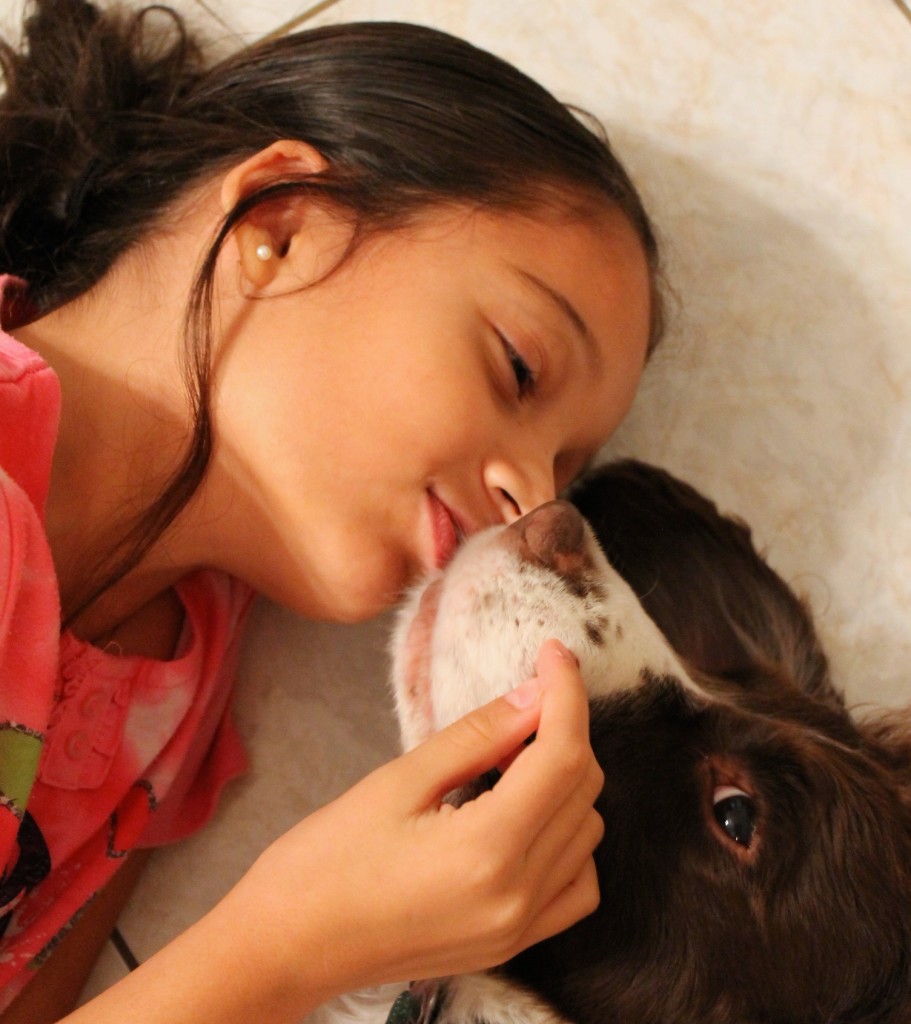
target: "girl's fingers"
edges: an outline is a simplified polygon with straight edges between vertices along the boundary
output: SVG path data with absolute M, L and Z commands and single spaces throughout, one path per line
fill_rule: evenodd
M 511 826 L 527 836 L 529 843 L 591 772 L 595 764 L 589 738 L 588 700 L 577 664 L 562 646 L 549 641 L 542 648 L 537 667 L 543 686 L 539 721 L 535 740 L 516 758 L 503 775 L 494 792 L 501 806 L 509 816 Z M 599 781 L 589 803 L 593 801 L 601 785 Z
M 546 763 L 552 748 L 572 751 L 581 743 L 588 747 L 588 718 L 587 699 L 575 661 L 562 645 L 553 640 L 543 644 L 537 663 L 537 675 L 507 694 L 470 713 L 434 735 L 395 762 L 395 774 L 408 775 L 414 812 L 436 806 L 446 793 L 512 758 L 516 750 L 533 732 L 538 731 L 538 739 L 533 747 L 539 746 L 543 732 L 547 737 L 542 758 Z M 553 765 L 544 764 L 535 772 L 532 767 L 517 799 L 525 801 L 537 791 L 537 797 L 526 806 L 526 827 L 533 822 L 536 830 L 555 808 L 560 785 L 554 775 L 573 774 L 578 755 L 564 753 Z M 514 774 L 514 768 L 510 767 L 501 783 Z
M 588 700 L 576 661 L 559 644 L 545 644 L 538 661 L 538 672 L 544 683 L 541 712 L 535 741 L 518 755 L 494 789 L 486 810 L 495 814 L 504 846 L 508 844 L 510 828 L 524 852 L 522 859 L 525 883 L 535 895 L 529 918 L 540 937 L 566 927 L 597 906 L 599 895 L 592 854 L 604 834 L 604 824 L 593 805 L 603 785 L 604 775 L 591 750 L 589 735 Z
M 528 855 L 527 868 L 529 882 L 536 894 L 535 908 L 537 913 L 581 874 L 604 835 L 604 822 L 590 804 L 579 814 L 574 807 L 571 813 L 556 815 L 548 827 L 538 838 Z
M 538 675 L 512 693 L 490 703 L 452 724 L 397 761 L 397 772 L 408 775 L 391 780 L 399 794 L 410 792 L 411 810 L 418 813 L 436 808 L 445 793 L 502 763 L 536 729 L 537 737 L 510 765 L 482 808 L 472 808 L 486 819 L 480 828 L 490 827 L 500 838 L 501 848 L 527 859 L 539 836 L 545 836 L 535 860 L 544 863 L 558 855 L 558 845 L 575 832 L 601 788 L 603 777 L 591 751 L 588 732 L 588 700 L 575 660 L 558 642 L 545 643 L 537 661 Z M 559 816 L 559 826 L 547 831 L 554 816 Z
M 562 863 L 572 845 L 577 842 L 577 836 L 584 837 L 584 845 L 576 865 L 577 870 L 585 856 L 590 856 L 603 834 L 603 822 L 593 805 L 601 788 L 603 776 L 598 765 L 594 763 L 588 775 L 575 790 L 566 795 L 565 801 L 542 827 L 529 845 L 525 859 L 529 873 L 540 877 L 542 885 L 553 884 L 553 871 L 555 866 Z M 563 885 L 568 882 L 571 875 L 563 879 Z
M 537 681 L 531 680 L 524 687 L 521 707 L 509 695 L 498 698 L 450 725 L 392 763 L 400 779 L 392 783 L 399 788 L 403 781 L 410 792 L 411 811 L 419 812 L 436 807 L 446 793 L 490 770 L 509 757 L 537 729 L 541 708 Z
M 471 713 L 388 766 L 373 778 L 384 788 L 378 795 L 408 821 L 421 820 L 420 840 L 433 850 L 455 852 L 468 865 L 488 865 L 490 870 L 466 872 L 458 916 L 461 929 L 476 912 L 479 930 L 472 947 L 483 946 L 490 906 L 508 907 L 515 919 L 510 944 L 515 951 L 571 925 L 598 905 L 598 886 L 591 855 L 603 833 L 603 824 L 592 806 L 604 780 L 589 744 L 587 696 L 575 661 L 558 643 L 543 646 L 537 662 L 537 676 L 512 693 Z M 537 737 L 510 763 L 496 787 L 481 798 L 438 816 L 442 796 L 505 761 L 534 732 Z M 436 863 L 438 857 L 422 855 L 422 864 Z M 499 943 L 499 923 L 490 937 Z
M 584 862 L 578 874 L 546 904 L 530 923 L 517 944 L 516 950 L 519 951 L 544 940 L 568 928 L 583 918 L 594 912 L 599 902 L 599 889 L 594 860 L 589 856 Z

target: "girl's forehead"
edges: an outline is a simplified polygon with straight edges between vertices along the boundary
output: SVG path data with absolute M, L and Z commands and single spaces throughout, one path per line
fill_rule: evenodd
M 632 224 L 621 210 L 601 204 L 576 205 L 546 203 L 526 209 L 496 209 L 472 207 L 446 207 L 427 211 L 410 236 L 417 244 L 412 254 L 416 276 L 442 267 L 444 280 L 461 285 L 483 302 L 494 303 L 502 312 L 510 303 L 536 317 L 558 322 L 565 331 L 578 337 L 596 361 L 605 350 L 614 348 L 617 337 L 632 341 L 637 351 L 640 338 L 643 357 L 650 333 L 652 294 L 651 274 L 644 249 Z
M 516 209 L 458 206 L 430 207 L 395 234 L 401 243 L 415 245 L 415 257 L 458 261 L 453 269 L 460 277 L 486 279 L 493 269 L 517 275 L 526 286 L 545 283 L 553 292 L 561 281 L 566 287 L 573 281 L 584 290 L 598 289 L 604 276 L 626 268 L 629 288 L 649 287 L 650 272 L 643 247 L 632 224 L 622 211 L 602 204 L 583 207 L 545 203 L 534 207 Z

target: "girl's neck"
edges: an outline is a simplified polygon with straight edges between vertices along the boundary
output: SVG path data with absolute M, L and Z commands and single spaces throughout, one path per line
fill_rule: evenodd
M 58 576 L 64 610 L 77 606 L 89 579 L 104 562 L 119 539 L 156 498 L 178 462 L 190 430 L 186 391 L 181 370 L 184 306 L 202 232 L 199 224 L 196 232 L 166 233 L 128 254 L 87 295 L 16 331 L 19 340 L 40 353 L 59 377 L 62 395 L 61 419 L 55 451 L 46 514 L 46 527 Z M 91 639 L 106 635 L 196 566 L 196 554 L 177 521 L 155 545 L 141 564 L 75 621 L 76 633 Z

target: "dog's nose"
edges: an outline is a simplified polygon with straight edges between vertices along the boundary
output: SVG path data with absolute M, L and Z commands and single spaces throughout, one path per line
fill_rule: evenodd
M 585 528 L 582 516 L 573 504 L 560 500 L 553 500 L 534 509 L 508 527 L 508 532 L 512 534 L 521 554 L 525 557 L 551 567 L 561 573 L 569 572 L 583 567 L 588 561 L 585 543 Z

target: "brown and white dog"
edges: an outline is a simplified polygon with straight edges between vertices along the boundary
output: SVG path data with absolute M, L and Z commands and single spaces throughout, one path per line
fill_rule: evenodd
M 593 473 L 572 493 L 572 501 L 544 505 L 511 526 L 488 530 L 464 543 L 447 569 L 414 592 L 401 614 L 393 647 L 395 696 L 406 748 L 529 676 L 542 640 L 556 635 L 577 655 L 591 699 L 591 742 L 607 779 L 596 805 L 606 824 L 605 837 L 595 854 L 602 901 L 594 915 L 491 972 L 444 980 L 432 1014 L 436 1024 L 554 1024 L 797 1024 L 911 1021 L 911 731 L 896 713 L 865 723 L 853 720 L 832 684 L 808 611 L 753 549 L 749 531 L 690 488 L 657 469 L 626 461 Z

